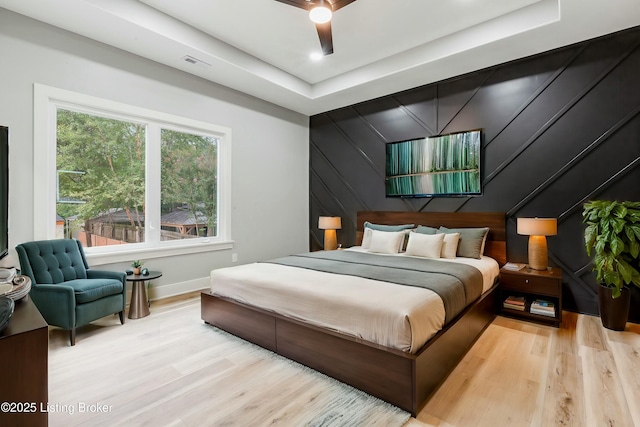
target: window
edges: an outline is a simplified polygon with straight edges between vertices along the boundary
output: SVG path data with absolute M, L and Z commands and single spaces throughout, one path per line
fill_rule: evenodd
M 35 142 L 36 149 L 35 162 L 36 172 L 34 226 L 36 238 L 74 237 L 82 242 L 89 257 L 104 258 L 105 263 L 126 260 L 131 252 L 155 252 L 149 257 L 231 247 L 229 232 L 229 159 L 231 132 L 226 128 L 44 86 L 36 85 Z

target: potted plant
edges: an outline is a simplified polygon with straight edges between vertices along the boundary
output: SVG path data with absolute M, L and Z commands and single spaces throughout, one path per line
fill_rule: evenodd
M 141 271 L 141 268 L 143 264 L 142 261 L 138 260 L 134 260 L 131 265 L 133 268 L 133 274 L 138 275 L 140 275 Z
M 584 237 L 586 250 L 589 256 L 594 251 L 594 262 L 593 269 L 597 274 L 597 279 L 600 283 L 599 292 L 599 306 L 602 323 L 605 328 L 616 330 L 624 330 L 628 318 L 630 302 L 630 292 L 626 285 L 633 283 L 640 288 L 640 261 L 640 202 L 629 202 L 605 201 L 595 200 L 583 205 L 583 222 L 587 224 Z

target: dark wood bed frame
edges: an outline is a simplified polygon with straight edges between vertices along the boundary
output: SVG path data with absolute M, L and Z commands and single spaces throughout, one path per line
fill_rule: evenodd
M 426 343 L 417 354 L 410 354 L 321 328 L 232 300 L 211 295 L 208 291 L 201 294 L 201 317 L 205 322 L 305 365 L 408 411 L 415 417 L 422 406 L 455 367 L 494 318 L 497 311 L 497 298 L 496 285 L 463 311 L 457 318 Z M 485 248 L 485 254 L 494 258 L 502 265 L 506 262 L 505 213 L 489 213 L 375 212 L 357 212 L 357 243 L 361 242 L 364 221 L 379 224 L 417 224 L 435 227 L 444 226 L 449 228 L 472 227 L 490 227 Z

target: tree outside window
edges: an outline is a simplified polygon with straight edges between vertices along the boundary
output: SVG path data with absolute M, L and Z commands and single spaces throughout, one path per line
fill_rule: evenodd
M 160 240 L 177 240 L 208 236 L 217 236 L 217 208 L 218 141 L 215 137 L 176 130 L 160 129 L 160 141 L 148 141 L 147 124 L 98 116 L 87 113 L 58 108 L 57 113 L 56 161 L 57 175 L 57 215 L 64 220 L 64 236 L 78 238 L 86 247 L 145 242 L 149 240 L 149 227 L 145 228 L 145 215 L 160 210 Z M 159 186 L 160 201 L 152 206 L 145 206 L 146 191 L 155 186 Z M 160 164 L 147 164 L 145 152 L 160 146 Z M 146 182 L 145 168 L 160 168 L 161 182 Z

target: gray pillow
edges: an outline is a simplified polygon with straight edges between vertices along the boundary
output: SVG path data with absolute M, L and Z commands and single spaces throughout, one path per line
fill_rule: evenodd
M 417 228 L 415 231 L 418 233 L 422 234 L 426 234 L 430 235 L 437 234 L 439 230 L 436 228 L 420 225 L 419 224 Z
M 416 226 L 414 224 L 396 225 L 389 225 L 373 224 L 365 220 L 364 227 L 369 228 L 374 230 L 383 231 L 390 231 L 395 232 L 405 230 L 412 229 Z
M 450 229 L 441 226 L 439 230 L 445 234 L 456 233 L 460 233 L 460 237 L 457 252 L 457 256 L 462 257 L 473 258 L 480 259 L 483 253 L 485 240 L 489 230 L 489 228 L 464 228 Z

